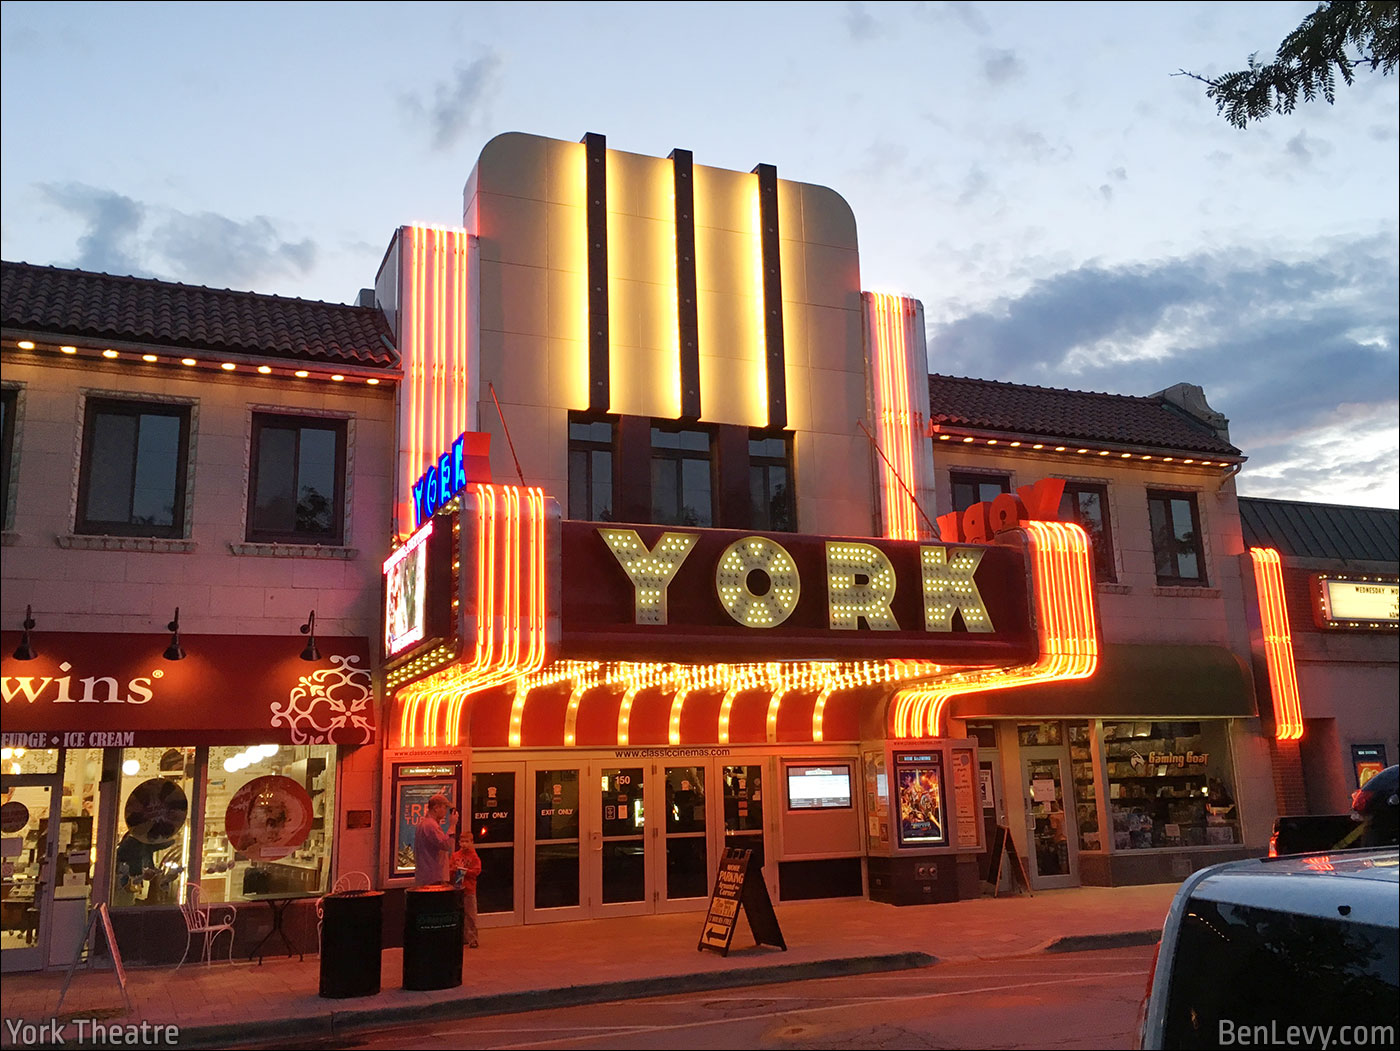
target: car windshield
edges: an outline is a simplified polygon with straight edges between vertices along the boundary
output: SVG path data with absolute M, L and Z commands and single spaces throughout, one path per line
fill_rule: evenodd
M 1364 1026 L 1365 1034 L 1351 1044 L 1395 1045 L 1397 1016 L 1397 938 L 1395 929 L 1191 898 L 1184 915 L 1168 993 L 1163 1046 L 1171 1048 L 1211 1048 L 1281 1043 L 1299 1047 L 1339 1045 L 1342 1027 Z

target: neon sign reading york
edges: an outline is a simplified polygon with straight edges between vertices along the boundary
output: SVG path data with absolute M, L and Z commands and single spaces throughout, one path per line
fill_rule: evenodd
M 718 557 L 715 575 L 715 591 L 723 608 L 734 621 L 746 627 L 765 629 L 784 623 L 796 609 L 803 584 L 796 560 L 781 544 L 769 537 L 747 536 L 733 542 Z M 862 618 L 873 631 L 901 631 L 892 607 L 897 581 L 894 567 L 888 556 L 873 544 L 846 540 L 825 543 L 829 628 L 836 630 L 858 630 Z M 952 632 L 954 612 L 960 612 L 967 631 L 987 634 L 995 630 L 974 578 L 985 551 L 977 548 L 924 545 L 919 546 L 925 632 Z M 668 587 L 697 544 L 698 534 L 665 531 L 650 550 L 634 529 L 599 527 L 598 532 L 633 584 L 635 600 L 635 624 L 666 625 Z
M 462 492 L 467 483 L 465 442 L 468 436 L 464 433 L 454 441 L 449 451 L 442 454 L 435 465 L 429 468 L 414 484 L 412 488 L 416 529 L 429 519 L 440 509 Z

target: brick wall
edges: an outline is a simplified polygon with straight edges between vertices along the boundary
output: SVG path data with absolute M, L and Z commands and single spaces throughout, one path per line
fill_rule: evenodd
M 1276 800 L 1279 814 L 1285 816 L 1303 815 L 1308 813 L 1307 799 L 1299 741 L 1278 741 L 1270 738 L 1269 743 Z

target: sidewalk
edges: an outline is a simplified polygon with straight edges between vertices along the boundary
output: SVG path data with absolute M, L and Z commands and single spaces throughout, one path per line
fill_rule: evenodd
M 78 971 L 58 1016 L 55 1011 L 65 972 L 6 975 L 3 985 L 0 1047 L 18 1046 L 12 1023 L 97 1018 L 105 1023 L 177 1025 L 180 1047 L 222 1047 L 276 1040 L 329 1038 L 366 1025 L 523 1010 L 803 978 L 925 966 L 941 961 L 999 957 L 1042 951 L 1154 942 L 1177 885 L 1041 891 L 1034 895 L 901 908 L 865 901 L 780 904 L 775 910 L 789 951 L 754 944 L 745 922 L 738 925 L 729 957 L 696 950 L 703 912 L 482 929 L 480 950 L 465 950 L 462 987 L 429 993 L 401 989 L 402 950 L 383 951 L 380 995 L 335 1000 L 319 998 L 319 959 L 271 958 L 264 962 L 131 969 L 127 975 L 132 1011 L 126 1015 L 116 979 L 110 971 Z M 66 1043 L 74 1044 L 75 1026 L 69 1024 Z

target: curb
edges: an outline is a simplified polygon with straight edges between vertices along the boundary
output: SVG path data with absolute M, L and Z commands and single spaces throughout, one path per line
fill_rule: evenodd
M 1143 930 L 1115 932 L 1111 933 L 1061 936 L 1050 940 L 1032 951 L 1048 953 L 1062 953 L 1114 948 L 1143 946 L 1156 944 L 1161 938 L 1161 928 Z
M 521 1012 L 602 1002 L 640 999 L 671 994 L 927 967 L 939 962 L 937 957 L 920 951 L 751 967 L 740 970 L 691 973 L 638 980 L 613 981 L 551 989 L 444 1000 L 432 1003 L 332 1010 L 322 1015 L 234 1025 L 213 1025 L 181 1030 L 182 1047 L 245 1047 L 305 1038 L 327 1041 L 338 1039 L 355 1030 L 407 1021 L 424 1022 Z

